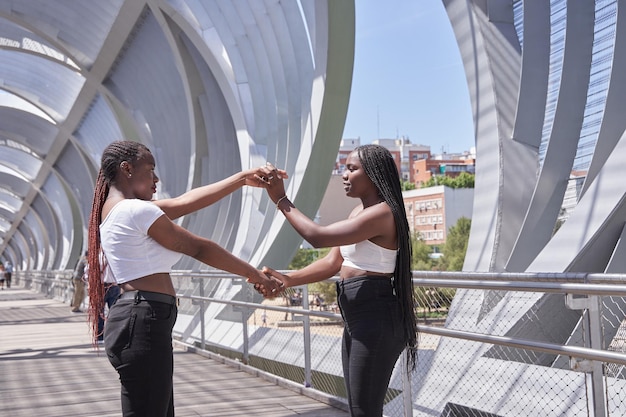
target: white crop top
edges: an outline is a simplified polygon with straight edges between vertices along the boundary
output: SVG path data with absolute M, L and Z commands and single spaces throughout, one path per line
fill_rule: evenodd
M 104 282 L 124 283 L 145 276 L 156 273 L 169 273 L 172 266 L 180 259 L 181 254 L 165 248 L 151 238 L 147 233 L 150 227 L 164 212 L 152 202 L 138 199 L 124 199 L 116 204 L 111 210 L 100 226 L 101 247 L 108 265 L 104 275 Z
M 368 240 L 364 240 L 355 244 L 340 246 L 340 251 L 344 260 L 341 266 L 346 266 L 361 270 L 382 273 L 393 273 L 395 269 L 397 250 L 393 250 L 382 247 Z

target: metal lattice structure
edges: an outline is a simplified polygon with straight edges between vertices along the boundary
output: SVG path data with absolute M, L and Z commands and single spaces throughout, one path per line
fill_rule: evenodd
M 463 270 L 469 272 L 626 273 L 626 254 L 622 239 L 626 212 L 623 156 L 626 152 L 625 83 L 626 21 L 620 12 L 626 9 L 626 2 L 618 0 L 579 1 L 510 1 L 444 0 L 464 63 L 474 115 L 477 152 L 476 185 L 470 239 Z M 601 363 L 591 370 L 580 371 L 563 356 L 524 352 L 466 340 L 441 339 L 416 376 L 414 415 L 489 415 L 532 416 L 602 415 L 606 410 L 621 413 L 621 403 L 589 406 L 588 399 L 593 397 L 589 377 L 605 379 L 606 392 L 619 393 L 624 379 L 617 371 L 603 371 Z M 574 302 L 560 294 L 512 292 L 503 290 L 457 290 L 446 323 L 446 328 L 574 346 L 586 346 L 623 352 L 620 332 L 625 316 L 623 298 L 603 298 L 598 304 L 589 297 Z M 603 334 L 591 334 L 587 323 L 596 311 L 602 311 Z
M 288 191 L 299 207 L 312 217 L 323 194 L 336 153 L 347 106 L 354 48 L 354 3 L 341 1 L 255 1 L 122 0 L 103 2 L 0 0 L 0 87 L 4 104 L 0 109 L 0 253 L 24 271 L 62 270 L 81 250 L 99 153 L 112 138 L 123 137 L 144 142 L 154 150 L 162 183 L 159 196 L 173 195 L 269 159 L 292 173 Z M 623 241 L 626 207 L 623 157 L 626 153 L 624 106 L 626 83 L 626 0 L 443 0 L 463 58 L 473 110 L 477 153 L 475 198 L 465 273 L 579 273 L 581 281 L 593 273 L 626 273 L 626 257 Z M 624 361 L 626 303 L 621 294 L 567 293 L 576 276 L 554 292 L 542 292 L 540 276 L 532 290 L 510 290 L 514 281 L 460 285 L 453 291 L 435 279 L 420 288 L 420 313 L 445 307 L 445 330 L 462 335 L 456 338 L 426 327 L 421 335 L 418 365 L 408 390 L 398 365 L 392 379 L 385 414 L 396 416 L 586 416 L 623 415 L 626 408 Z M 244 283 L 231 279 L 200 282 L 192 275 L 176 278 L 177 290 L 187 297 L 177 327 L 181 340 L 208 345 L 221 352 L 243 352 L 284 376 L 298 381 L 307 365 L 301 353 L 308 345 L 290 328 L 266 328 L 255 321 L 269 306 L 225 307 L 213 297 L 235 305 Z M 249 261 L 284 267 L 300 241 L 261 192 L 249 189 L 182 221 L 187 228 L 213 239 Z M 341 378 L 338 355 L 341 326 L 331 323 L 332 329 L 315 333 L 309 351 L 314 384 L 340 396 Z M 619 361 L 573 360 L 565 354 L 473 340 L 475 334 L 545 345 L 615 353 Z M 182 270 L 197 267 L 186 259 L 176 266 Z M 191 297 L 203 297 L 206 309 L 191 301 Z M 242 343 L 250 329 L 252 344 Z
M 288 193 L 304 211 L 313 216 L 323 195 L 340 142 L 350 90 L 354 49 L 354 3 L 310 0 L 281 2 L 259 1 L 114 0 L 103 2 L 84 2 L 69 0 L 0 0 L 0 256 L 22 270 L 46 270 L 71 268 L 84 247 L 93 190 L 103 148 L 114 140 L 125 139 L 143 142 L 154 152 L 160 182 L 156 198 L 178 195 L 193 187 L 219 180 L 241 170 L 271 161 L 291 173 Z M 252 263 L 286 266 L 301 240 L 276 214 L 273 204 L 261 190 L 245 188 L 211 207 L 182 219 L 183 226 L 214 241 Z M 192 258 L 185 258 L 176 267 L 182 269 L 202 268 Z

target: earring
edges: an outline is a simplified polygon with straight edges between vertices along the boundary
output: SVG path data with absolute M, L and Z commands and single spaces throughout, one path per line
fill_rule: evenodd
M 131 178 L 132 176 L 133 175 L 129 173 L 128 176 L 128 178 Z

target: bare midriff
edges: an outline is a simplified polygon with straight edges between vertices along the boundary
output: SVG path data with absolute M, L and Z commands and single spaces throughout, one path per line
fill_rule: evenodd
M 120 285 L 121 289 L 125 292 L 133 291 L 137 290 L 161 293 L 176 296 L 176 293 L 169 273 L 157 273 L 149 275 L 124 283 Z
M 367 275 L 370 276 L 380 276 L 389 278 L 393 278 L 393 273 L 382 273 L 378 272 L 366 271 L 346 266 L 342 266 L 340 272 L 340 278 L 343 280 Z

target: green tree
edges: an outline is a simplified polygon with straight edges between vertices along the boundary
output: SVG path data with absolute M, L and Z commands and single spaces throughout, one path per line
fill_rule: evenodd
M 402 192 L 403 191 L 407 191 L 412 190 L 416 188 L 416 186 L 414 183 L 407 181 L 402 180 L 401 183 Z
M 448 231 L 445 244 L 442 250 L 443 255 L 440 259 L 444 270 L 451 271 L 461 271 L 462 269 L 467 249 L 471 224 L 471 220 L 465 217 L 461 217 L 454 226 L 450 227 Z
M 310 264 L 316 260 L 320 257 L 318 249 L 307 249 L 299 248 L 288 266 L 288 270 L 297 270 L 301 269 Z
M 433 186 L 442 185 L 446 186 L 450 188 L 474 188 L 474 182 L 475 178 L 474 174 L 472 174 L 465 172 L 463 172 L 456 177 L 452 177 L 443 175 L 436 175 L 432 177 L 422 185 L 422 188 L 433 187 Z
M 432 247 L 425 243 L 418 231 L 412 235 L 411 241 L 412 245 L 412 261 L 411 270 L 431 270 L 433 266 L 433 261 L 430 256 L 432 253 Z
M 474 188 L 475 175 L 467 172 L 462 172 L 460 175 L 454 178 L 455 187 L 452 188 Z

